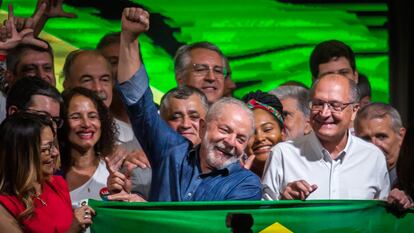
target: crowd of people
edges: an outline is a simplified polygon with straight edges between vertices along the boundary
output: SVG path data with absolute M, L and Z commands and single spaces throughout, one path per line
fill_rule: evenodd
M 0 232 L 82 232 L 93 222 L 94 210 L 87 205 L 87 199 L 133 202 L 176 201 L 278 200 L 345 199 L 369 200 L 375 199 L 388 201 L 391 205 L 401 210 L 414 207 L 413 152 L 413 126 L 405 128 L 396 109 L 385 103 L 371 103 L 368 78 L 358 73 L 354 53 L 349 46 L 337 39 L 320 42 L 310 55 L 310 71 L 313 83 L 310 88 L 294 81 L 285 83 L 268 92 L 258 90 L 250 92 L 239 100 L 231 96 L 237 85 L 233 82 L 229 61 L 217 46 L 209 42 L 199 42 L 181 46 L 173 59 L 177 85 L 164 95 L 159 106 L 154 103 L 148 77 L 140 55 L 139 36 L 149 30 L 150 14 L 141 8 L 125 8 L 122 14 L 121 32 L 105 34 L 94 50 L 76 50 L 67 55 L 63 69 L 63 93 L 56 89 L 53 51 L 48 42 L 36 37 L 49 17 L 74 17 L 63 11 L 61 0 L 52 6 L 49 1 L 40 1 L 32 18 L 17 20 L 10 6 L 8 20 L 0 29 L 0 66 L 4 68 L 0 98 L 0 196 Z

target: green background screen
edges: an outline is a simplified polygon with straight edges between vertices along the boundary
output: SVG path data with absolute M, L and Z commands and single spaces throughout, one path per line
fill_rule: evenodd
M 131 1 L 111 0 L 74 0 L 65 2 L 64 11 L 76 13 L 79 17 L 75 19 L 58 18 L 49 20 L 40 36 L 50 41 L 55 52 L 55 65 L 58 78 L 67 53 L 77 48 L 88 49 L 94 48 L 101 37 L 108 32 L 119 31 L 121 11 L 124 6 L 141 6 L 151 12 L 151 31 L 140 38 L 142 56 L 150 77 L 150 81 L 157 102 L 162 94 L 176 85 L 173 70 L 173 56 L 176 49 L 182 44 L 200 41 L 209 41 L 219 46 L 230 61 L 234 81 L 240 86 L 235 93 L 236 97 L 240 97 L 249 91 L 258 89 L 269 91 L 289 80 L 299 81 L 310 87 L 311 75 L 309 68 L 309 57 L 314 45 L 324 40 L 333 39 L 341 40 L 351 46 L 356 54 L 357 69 L 368 77 L 372 85 L 373 100 L 389 102 L 389 79 L 387 15 L 387 6 L 385 2 L 371 1 L 317 1 L 300 1 L 244 0 L 240 1 L 226 0 L 195 1 L 181 0 L 135 0 Z M 37 1 L 25 0 L 12 0 L 16 16 L 30 16 L 34 10 Z M 7 16 L 7 4 L 12 1 L 3 1 L 1 15 L 3 19 Z

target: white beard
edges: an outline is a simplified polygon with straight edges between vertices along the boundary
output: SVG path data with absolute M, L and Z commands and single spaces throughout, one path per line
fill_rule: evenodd
M 215 154 L 216 150 L 215 147 L 218 147 L 222 149 L 225 149 L 226 147 L 223 142 L 215 143 L 211 143 L 208 139 L 208 134 L 207 131 L 202 141 L 202 143 L 206 148 L 207 155 L 206 158 L 206 163 L 210 166 L 218 170 L 226 168 L 228 166 L 233 163 L 237 162 L 239 157 L 236 153 L 235 147 L 234 149 L 233 147 L 230 151 L 226 150 L 226 152 L 227 152 L 233 156 L 223 155 L 218 156 Z

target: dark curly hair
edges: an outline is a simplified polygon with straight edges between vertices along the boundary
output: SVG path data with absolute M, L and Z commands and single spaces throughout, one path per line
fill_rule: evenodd
M 277 110 L 282 116 L 283 114 L 283 106 L 279 99 L 276 96 L 260 90 L 256 90 L 258 91 L 250 92 L 242 97 L 242 101 L 248 104 L 249 100 L 253 99 L 262 103 L 270 106 Z M 279 125 L 280 129 L 283 129 L 283 122 L 282 122 L 278 119 L 276 119 Z
M 74 96 L 80 95 L 89 98 L 94 104 L 96 106 L 101 124 L 101 135 L 98 141 L 95 146 L 96 155 L 101 156 L 111 155 L 114 149 L 116 137 L 118 132 L 113 118 L 108 109 L 104 104 L 100 98 L 91 90 L 81 87 L 76 87 L 71 89 L 65 90 L 62 94 L 64 101 L 63 107 L 61 109 L 61 115 L 64 120 L 64 124 L 62 128 L 58 130 L 58 137 L 60 145 L 61 152 L 62 166 L 62 170 L 65 175 L 66 173 L 73 163 L 70 153 L 70 150 L 72 146 L 68 138 L 69 133 L 68 116 L 68 110 L 70 102 Z

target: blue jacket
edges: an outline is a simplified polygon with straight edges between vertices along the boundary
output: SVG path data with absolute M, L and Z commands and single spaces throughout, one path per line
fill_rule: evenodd
M 148 77 L 144 67 L 142 66 L 131 79 L 117 86 L 127 107 L 128 112 L 135 134 L 147 156 L 151 164 L 152 170 L 152 181 L 149 201 L 209 201 L 232 200 L 260 200 L 262 196 L 262 188 L 259 177 L 250 171 L 242 167 L 238 162 L 234 163 L 223 169 L 214 171 L 207 174 L 202 174 L 199 159 L 199 147 L 193 149 L 191 143 L 175 131 L 169 127 L 165 121 L 160 118 L 158 111 L 153 101 L 153 96 L 148 84 Z

